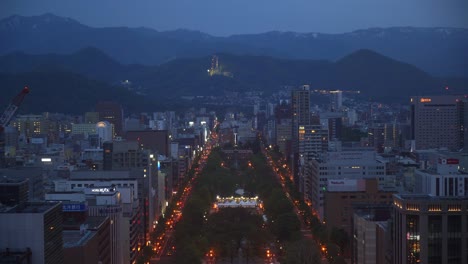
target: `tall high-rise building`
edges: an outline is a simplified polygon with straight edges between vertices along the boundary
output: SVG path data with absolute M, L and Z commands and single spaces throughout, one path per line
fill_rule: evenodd
M 275 140 L 275 142 L 281 152 L 288 158 L 291 154 L 292 127 L 292 112 L 291 105 L 286 101 L 281 101 L 280 104 L 275 107 L 274 133 L 273 137 Z
M 299 191 L 304 194 L 304 196 L 307 200 L 306 193 L 303 191 L 310 185 L 309 178 L 307 175 L 307 171 L 304 166 L 309 162 L 318 157 L 318 155 L 322 153 L 327 151 L 328 147 L 328 129 L 323 129 L 321 125 L 300 125 L 298 133 L 299 133 L 298 143 L 299 145 L 299 163 L 298 172 L 299 176 L 298 187 Z
M 464 96 L 447 95 L 442 96 L 420 96 L 411 98 L 411 112 L 412 138 L 415 142 L 416 149 L 445 148 L 456 151 L 461 150 L 464 146 L 464 140 L 466 136 L 464 135 L 465 129 L 464 107 L 466 104 Z
M 309 85 L 303 85 L 297 89 L 293 90 L 291 94 L 292 120 L 292 154 L 290 158 L 292 165 L 292 170 L 294 183 L 297 189 L 299 186 L 299 126 L 309 125 L 311 123 L 310 106 L 310 89 Z
M 309 125 L 311 121 L 310 108 L 310 90 L 309 85 L 304 85 L 297 89 L 292 91 L 292 109 L 293 127 L 293 131 L 295 131 L 295 138 L 299 138 L 298 137 L 297 133 L 299 125 Z
M 98 102 L 96 105 L 96 110 L 99 114 L 99 120 L 102 121 L 107 121 L 112 124 L 114 125 L 115 133 L 115 135 L 120 136 L 124 135 L 123 134 L 123 110 L 120 104 L 116 103 L 117 102 L 101 101 L 103 102 Z
M 343 91 L 339 90 L 333 90 L 335 91 L 330 91 L 331 99 L 331 109 L 333 112 L 338 111 L 342 108 L 342 106 L 343 96 L 342 98 Z

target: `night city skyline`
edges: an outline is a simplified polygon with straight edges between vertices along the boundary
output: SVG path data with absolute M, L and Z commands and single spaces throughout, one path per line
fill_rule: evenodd
M 413 0 L 329 0 L 250 0 L 180 0 L 168 1 L 80 0 L 0 0 L 0 221 L 0 264 L 383 264 L 468 264 L 468 15 L 468 1 Z

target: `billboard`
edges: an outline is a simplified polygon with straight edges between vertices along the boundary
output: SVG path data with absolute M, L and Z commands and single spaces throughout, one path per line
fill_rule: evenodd
M 87 211 L 87 207 L 86 204 L 82 203 L 76 204 L 65 204 L 65 202 L 62 206 L 63 213 L 64 212 L 82 212 Z

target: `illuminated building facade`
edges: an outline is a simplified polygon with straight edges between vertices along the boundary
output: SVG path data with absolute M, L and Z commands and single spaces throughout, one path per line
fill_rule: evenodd
M 319 154 L 328 151 L 328 129 L 323 129 L 321 125 L 300 125 L 298 130 L 299 158 L 299 183 L 299 191 L 302 193 L 311 186 L 310 178 L 307 177 L 307 172 L 305 169 L 305 165 L 312 160 L 318 157 Z M 308 197 L 304 197 L 309 201 Z
M 102 146 L 103 143 L 108 141 L 112 141 L 114 133 L 113 134 L 114 127 L 113 125 L 106 121 L 101 121 L 96 124 L 96 133 L 98 136 L 99 141 L 99 145 Z
M 463 148 L 466 135 L 465 120 L 467 102 L 463 96 L 446 95 L 444 96 L 435 96 L 411 97 L 411 127 L 412 137 L 415 142 L 416 149 L 445 148 L 452 150 L 457 151 Z
M 299 173 L 299 126 L 308 125 L 311 123 L 310 106 L 310 89 L 309 85 L 303 85 L 300 87 L 292 91 L 291 96 L 292 118 L 292 155 L 291 159 L 292 163 L 293 181 L 296 188 L 299 189 L 299 180 L 300 182 Z
M 404 195 L 399 194 L 393 196 L 393 240 L 394 264 L 414 264 L 418 263 L 437 264 L 462 263 L 468 263 L 468 200 L 466 196 L 462 197 L 436 197 L 428 195 L 416 195 L 418 194 Z

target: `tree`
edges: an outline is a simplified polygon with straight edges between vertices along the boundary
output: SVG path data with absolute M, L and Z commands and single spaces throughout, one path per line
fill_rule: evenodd
M 345 230 L 340 228 L 340 229 L 333 227 L 330 234 L 330 241 L 336 244 L 340 249 L 341 254 L 343 254 L 349 243 L 349 239 L 348 235 Z
M 285 260 L 285 264 L 313 264 L 320 263 L 321 258 L 319 248 L 318 250 L 318 245 L 314 242 L 310 240 L 300 240 L 287 244 Z

